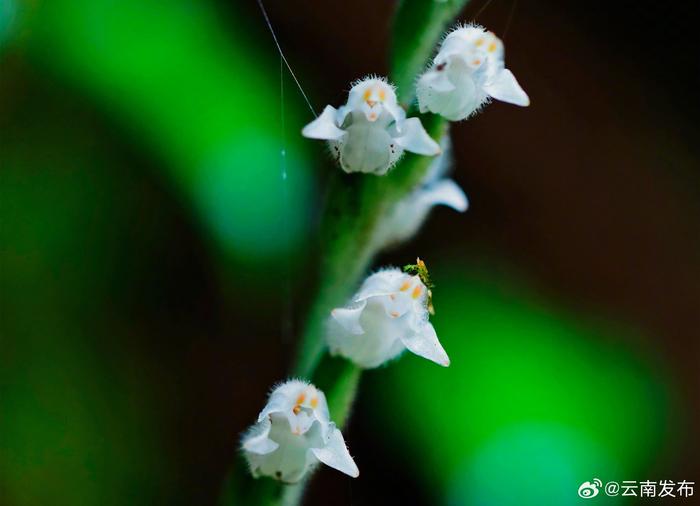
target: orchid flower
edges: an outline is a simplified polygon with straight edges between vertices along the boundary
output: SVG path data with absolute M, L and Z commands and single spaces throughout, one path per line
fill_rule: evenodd
M 431 67 L 419 79 L 417 85 L 417 95 L 421 112 L 430 111 L 443 116 L 451 121 L 459 121 L 467 118 L 479 110 L 492 99 L 498 100 L 521 106 L 528 106 L 530 102 L 527 95 L 520 86 L 511 71 L 505 68 L 504 59 L 504 45 L 500 39 L 480 26 L 472 24 L 458 27 L 445 37 Z
M 388 210 L 387 214 L 379 223 L 374 235 L 375 250 L 381 250 L 387 247 L 404 242 L 413 237 L 424 223 L 433 207 L 437 205 L 443 205 L 451 208 L 459 212 L 465 212 L 468 207 L 468 200 L 463 190 L 452 180 L 444 176 L 451 168 L 453 161 L 451 143 L 449 135 L 445 135 L 441 143 L 442 153 L 429 167 L 423 181 L 411 192 L 396 203 Z
M 432 325 L 428 320 L 431 303 L 431 292 L 420 275 L 412 275 L 395 268 L 388 268 L 370 275 L 347 307 L 333 309 L 328 324 L 326 337 L 331 354 L 344 356 L 359 366 L 365 368 L 374 368 L 396 357 L 406 350 L 446 367 L 451 362 L 439 341 Z M 420 260 L 418 265 L 425 265 Z
M 327 140 L 333 155 L 345 172 L 358 172 L 385 175 L 402 156 L 405 150 L 427 156 L 440 154 L 440 147 L 427 133 L 418 118 L 407 118 L 404 110 L 398 103 L 394 88 L 383 78 L 371 76 L 355 83 L 350 90 L 347 103 L 336 109 L 328 104 L 320 116 L 303 128 L 302 133 L 307 138 Z
M 277 386 L 272 392 L 266 405 L 259 415 L 257 421 L 243 437 L 242 448 L 252 473 L 255 477 L 268 476 L 287 483 L 294 483 L 300 480 L 314 467 L 321 462 L 352 477 L 359 477 L 359 471 L 347 449 L 342 434 L 330 419 L 327 403 L 324 394 L 313 385 L 299 380 L 291 380 Z

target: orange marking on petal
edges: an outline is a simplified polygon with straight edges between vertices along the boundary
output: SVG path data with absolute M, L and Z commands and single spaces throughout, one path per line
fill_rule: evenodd
M 301 393 L 298 397 L 296 401 L 296 404 L 299 405 L 304 403 L 305 399 L 305 394 L 303 393 Z
M 416 299 L 421 295 L 422 291 L 422 290 L 421 286 L 416 286 L 413 291 L 412 293 L 412 297 L 415 299 Z
M 489 52 L 494 52 L 497 48 L 498 47 L 496 42 L 491 42 L 493 43 L 489 44 L 488 49 Z
M 386 99 L 386 94 L 384 90 L 382 89 L 380 89 L 378 93 L 379 98 L 382 102 L 383 101 Z
M 397 311 L 393 311 L 389 313 L 391 314 L 390 315 L 395 318 L 399 316 L 399 313 Z
M 298 415 L 301 410 L 301 406 L 297 404 L 293 409 L 293 413 L 296 415 Z
M 313 397 L 310 402 L 310 406 L 315 409 L 317 407 L 318 403 L 318 399 L 317 397 Z
M 368 101 L 371 95 L 371 89 L 368 88 L 363 94 L 363 100 Z
M 410 285 L 410 281 L 406 280 L 402 285 L 401 284 L 400 291 L 405 291 L 409 289 Z
M 484 39 L 482 38 L 480 38 L 476 40 L 475 45 L 477 47 L 479 47 L 484 44 Z
M 472 61 L 474 65 L 479 65 L 481 64 L 481 60 L 477 59 L 476 59 Z

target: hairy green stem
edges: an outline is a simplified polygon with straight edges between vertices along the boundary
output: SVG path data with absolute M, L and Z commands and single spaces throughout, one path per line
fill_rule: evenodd
M 376 232 L 393 206 L 421 183 L 434 158 L 408 154 L 390 174 L 381 177 L 362 175 L 343 176 L 337 180 L 330 200 L 331 204 L 322 233 L 322 243 L 326 248 L 322 255 L 321 276 L 321 285 L 310 314 L 306 329 L 298 348 L 298 354 L 293 370 L 294 375 L 313 380 L 313 373 L 324 352 L 323 328 L 331 310 L 335 307 L 345 304 L 365 274 L 381 243 L 377 241 Z M 446 134 L 447 123 L 435 115 L 422 115 L 421 119 L 426 129 L 433 138 L 440 139 Z
M 332 420 L 341 428 L 347 423 L 361 378 L 361 369 L 350 362 L 325 355 L 324 327 L 332 309 L 345 304 L 366 273 L 381 244 L 377 239 L 376 232 L 394 205 L 419 185 L 424 178 L 432 158 L 408 154 L 389 175 L 381 177 L 364 175 L 340 175 L 334 179 L 320 239 L 325 247 L 320 268 L 320 285 L 307 322 L 292 369 L 292 375 L 313 381 L 326 395 Z M 468 0 L 447 0 L 443 2 L 410 0 L 401 0 L 398 6 L 394 24 L 392 76 L 401 93 L 402 103 L 408 107 L 414 100 L 413 81 L 426 65 L 441 35 Z M 282 485 L 269 479 L 251 480 L 240 460 L 225 484 L 221 505 L 299 506 L 309 478 L 296 485 Z M 421 115 L 422 124 L 433 138 L 440 139 L 447 133 L 447 123 L 435 115 Z M 418 114 L 413 107 L 408 115 Z

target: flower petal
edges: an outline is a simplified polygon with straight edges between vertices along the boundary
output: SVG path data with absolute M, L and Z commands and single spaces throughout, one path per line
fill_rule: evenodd
M 468 200 L 463 190 L 452 180 L 441 180 L 432 184 L 420 191 L 416 207 L 420 208 L 427 207 L 428 209 L 433 206 L 441 204 L 452 208 L 460 212 L 466 211 L 468 207 Z
M 348 127 L 347 132 L 341 152 L 341 167 L 347 172 L 360 172 L 381 175 L 385 174 L 391 166 L 391 146 L 393 140 L 383 125 L 378 122 L 367 121 L 361 113 L 353 116 L 353 123 Z
M 352 334 L 357 335 L 363 334 L 364 331 L 360 323 L 360 318 L 366 305 L 366 300 L 362 300 L 352 307 L 350 308 L 336 308 L 332 310 L 331 315 L 338 324 L 342 326 L 347 331 Z
M 302 129 L 302 135 L 307 138 L 327 140 L 336 140 L 345 135 L 345 131 L 339 128 L 336 124 L 337 110 L 328 104 L 323 111 L 322 114 Z
M 413 117 L 406 120 L 401 127 L 401 136 L 394 139 L 397 144 L 407 150 L 419 154 L 429 156 L 440 154 L 440 146 L 428 134 L 418 118 Z
M 445 70 L 439 71 L 431 69 L 422 75 L 416 84 L 416 94 L 419 104 L 419 110 L 423 113 L 429 111 L 436 94 L 443 94 L 455 91 L 455 85 L 449 79 Z
M 317 419 L 323 424 L 327 424 L 330 420 L 330 415 L 328 406 L 325 394 L 320 390 L 316 388 L 316 396 L 317 400 L 316 403 L 316 407 L 314 411 Z M 313 403 L 313 397 L 310 402 Z
M 448 92 L 453 91 L 456 87 L 449 79 L 446 71 L 439 72 L 441 71 L 428 71 L 421 79 L 425 85 L 430 86 L 434 90 L 438 92 Z
M 269 439 L 269 435 L 271 427 L 271 423 L 269 419 L 266 419 L 252 427 L 251 431 L 244 437 L 242 446 L 245 451 L 259 455 L 265 455 L 273 452 L 279 447 L 278 443 Z
M 311 451 L 318 460 L 323 463 L 354 478 L 359 477 L 359 470 L 348 451 L 341 433 L 333 424 L 329 434 L 329 439 L 325 447 L 321 448 L 312 448 Z
M 352 111 L 351 107 L 347 105 L 343 105 L 338 108 L 335 114 L 335 121 L 338 126 L 342 127 L 348 115 L 350 115 Z
M 397 123 L 401 123 L 405 120 L 406 114 L 403 108 L 395 101 L 387 101 L 383 103 L 383 107 L 393 118 Z
M 507 69 L 503 69 L 498 73 L 493 81 L 484 86 L 484 91 L 491 97 L 504 102 L 520 106 L 528 106 L 530 102 L 529 98 L 517 81 L 512 72 Z
M 409 335 L 401 338 L 402 343 L 406 346 L 407 349 L 415 354 L 434 362 L 445 367 L 449 366 L 450 362 L 449 358 L 439 341 L 436 333 L 431 323 L 426 322 L 418 332 Z
M 357 294 L 352 299 L 357 302 L 363 301 L 372 297 L 388 295 L 394 293 L 403 281 L 407 280 L 411 277 L 397 268 L 386 268 L 375 273 L 366 278 Z
M 299 394 L 309 387 L 308 383 L 298 380 L 289 380 L 276 386 L 272 392 L 265 406 L 258 416 L 258 422 L 262 421 L 272 414 L 277 413 L 282 413 L 290 415 L 295 404 L 295 401 Z
M 293 400 L 288 398 L 280 392 L 274 392 L 271 396 L 268 402 L 258 416 L 258 422 L 262 422 L 263 420 L 267 419 L 269 415 L 276 413 L 285 413 L 289 411 L 293 408 Z

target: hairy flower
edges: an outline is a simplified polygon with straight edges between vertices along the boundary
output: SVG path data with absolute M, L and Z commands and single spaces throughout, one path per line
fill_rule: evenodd
M 345 357 L 363 368 L 374 368 L 399 355 L 406 349 L 420 356 L 444 366 L 449 366 L 449 358 L 440 343 L 432 324 L 428 321 L 431 292 L 419 275 L 408 274 L 397 268 L 389 268 L 370 275 L 364 282 L 348 307 L 334 309 L 329 320 L 326 337 L 331 353 Z
M 443 205 L 460 212 L 466 211 L 468 207 L 468 200 L 462 189 L 452 180 L 445 177 L 452 165 L 453 161 L 450 137 L 445 135 L 442 142 L 442 153 L 430 166 L 423 180 L 415 189 L 392 206 L 380 222 L 374 234 L 375 249 L 380 250 L 386 247 L 406 241 L 415 235 L 427 218 L 432 208 L 437 205 Z
M 503 42 L 491 32 L 478 25 L 459 26 L 445 37 L 430 69 L 421 76 L 417 84 L 417 95 L 421 112 L 429 111 L 439 114 L 452 121 L 457 121 L 467 118 L 476 112 L 493 98 L 502 101 L 521 106 L 529 106 L 529 99 L 511 72 L 505 68 Z
M 268 476 L 287 483 L 299 482 L 314 466 L 321 462 L 352 477 L 358 477 L 359 471 L 348 451 L 341 433 L 330 420 L 328 408 L 324 394 L 309 383 L 297 380 L 290 380 L 275 387 L 266 405 L 259 415 L 257 421 L 243 437 L 242 448 L 254 476 Z
M 338 109 L 328 105 L 319 117 L 304 127 L 302 134 L 309 138 L 327 140 L 333 155 L 345 172 L 358 172 L 384 175 L 401 157 L 405 150 L 427 156 L 437 155 L 440 151 L 440 147 L 427 133 L 418 118 L 407 118 L 404 110 L 398 103 L 394 88 L 384 78 L 368 77 L 355 83 L 350 90 L 347 103 Z

